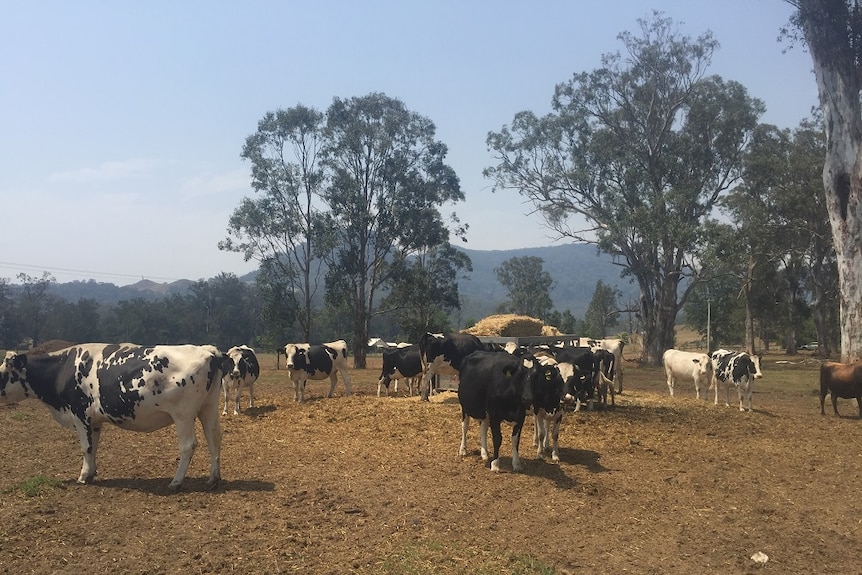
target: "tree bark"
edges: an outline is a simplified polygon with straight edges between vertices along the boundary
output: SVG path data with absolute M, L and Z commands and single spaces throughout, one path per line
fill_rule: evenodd
M 862 192 L 860 149 L 861 142 L 859 94 L 854 78 L 843 77 L 834 62 L 822 61 L 822 55 L 811 49 L 827 136 L 827 151 L 823 174 L 826 200 L 836 253 L 839 279 L 841 358 L 844 362 L 862 359 L 862 244 L 862 204 L 859 199 Z

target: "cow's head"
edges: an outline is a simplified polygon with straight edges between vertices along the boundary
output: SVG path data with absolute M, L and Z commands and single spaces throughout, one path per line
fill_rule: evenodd
M 751 373 L 755 379 L 759 379 L 763 377 L 761 370 L 761 361 L 762 357 L 759 353 L 755 355 L 749 355 L 752 365 L 752 369 Z
M 311 345 L 307 343 L 302 343 L 296 344 L 290 343 L 285 346 L 286 367 L 291 370 L 296 369 L 300 370 L 305 369 L 308 365 L 308 353 Z
M 692 359 L 693 364 L 697 373 L 701 375 L 707 375 L 711 373 L 713 368 L 711 359 L 706 353 Z
M 30 391 L 26 381 L 26 369 L 29 357 L 25 354 L 9 351 L 0 365 L 0 402 L 8 403 L 12 403 L 20 401 L 29 397 Z
M 249 367 L 245 355 L 250 348 L 243 346 L 236 346 L 229 349 L 226 354 L 225 373 L 235 379 L 242 378 L 248 373 Z
M 560 403 L 565 393 L 565 383 L 561 374 L 560 368 L 554 364 L 544 364 L 536 362 L 535 367 L 532 371 L 530 385 L 533 389 L 532 394 L 534 408 L 543 409 L 548 413 L 553 413 L 560 407 Z

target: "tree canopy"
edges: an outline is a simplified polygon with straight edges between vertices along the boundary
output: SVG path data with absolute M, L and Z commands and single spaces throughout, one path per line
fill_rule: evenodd
M 720 197 L 739 177 L 744 146 L 764 107 L 738 83 L 705 74 L 718 43 L 709 32 L 695 39 L 679 35 L 672 20 L 655 11 L 650 19 L 640 20 L 640 36 L 626 31 L 619 36 L 626 52 L 603 55 L 601 69 L 575 74 L 570 81 L 557 85 L 552 102 L 553 112 L 541 118 L 528 111 L 517 113 L 510 125 L 488 136 L 487 143 L 498 163 L 484 170 L 498 188 L 513 188 L 529 198 L 559 236 L 593 243 L 622 259 L 625 272 L 634 278 L 641 290 L 641 312 L 644 328 L 644 360 L 659 364 L 663 350 L 673 346 L 675 318 L 692 284 L 685 284 L 681 297 L 679 287 L 684 278 L 693 276 L 697 251 L 701 243 L 702 223 Z

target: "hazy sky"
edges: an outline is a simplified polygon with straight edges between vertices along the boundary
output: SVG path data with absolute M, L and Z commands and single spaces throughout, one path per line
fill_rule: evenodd
M 448 163 L 456 170 L 467 200 L 453 208 L 470 227 L 467 248 L 487 250 L 552 245 L 552 235 L 515 192 L 493 193 L 481 170 L 493 163 L 484 140 L 523 110 L 547 114 L 555 85 L 599 66 L 601 54 L 620 50 L 619 32 L 637 30 L 637 20 L 658 9 L 678 22 L 683 33 L 695 37 L 710 29 L 721 45 L 708 72 L 739 82 L 768 106 L 762 121 L 793 129 L 818 101 L 809 53 L 797 46 L 786 53 L 777 38 L 792 9 L 783 0 L 568 0 L 518 2 L 505 0 L 221 1 L 10 1 L 0 4 L 0 193 L 4 215 L 0 235 L 0 277 L 14 282 L 18 272 L 39 277 L 45 270 L 61 282 L 90 278 L 122 285 L 141 280 L 206 279 L 222 272 L 245 273 L 257 267 L 237 254 L 218 251 L 230 215 L 244 196 L 252 196 L 248 164 L 239 158 L 242 145 L 265 113 L 301 103 L 325 111 L 334 97 L 349 98 L 379 91 L 403 101 L 410 110 L 428 117 L 437 125 L 437 138 L 449 147 Z

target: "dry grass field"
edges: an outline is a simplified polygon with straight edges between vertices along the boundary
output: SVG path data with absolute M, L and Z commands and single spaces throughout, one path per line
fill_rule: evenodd
M 525 472 L 512 473 L 508 432 L 504 427 L 502 473 L 494 474 L 479 460 L 477 427 L 471 429 L 469 456 L 459 458 L 460 425 L 457 395 L 444 392 L 425 404 L 414 397 L 376 397 L 379 358 L 372 357 L 369 370 L 352 370 L 354 395 L 346 398 L 340 382 L 333 399 L 323 398 L 329 383 L 310 383 L 305 404 L 295 404 L 285 371 L 275 369 L 275 356 L 262 356 L 263 373 L 256 387 L 257 407 L 249 410 L 245 393 L 241 416 L 224 416 L 223 481 L 214 492 L 203 491 L 209 465 L 202 437 L 183 490 L 175 494 L 166 489 L 176 467 L 177 447 L 172 427 L 149 435 L 108 429 L 99 450 L 99 475 L 93 485 L 74 484 L 82 461 L 74 434 L 53 422 L 46 407 L 34 400 L 0 410 L 0 574 L 33 573 L 195 573 L 524 574 L 625 573 L 701 574 L 754 573 L 859 573 L 858 547 L 862 537 L 862 428 L 854 401 L 839 400 L 842 417 L 821 416 L 817 391 L 817 362 L 810 357 L 767 356 L 755 390 L 753 414 L 694 399 L 693 386 L 677 385 L 677 397 L 669 398 L 662 370 L 625 363 L 625 390 L 614 409 L 566 415 L 561 433 L 561 463 L 536 459 L 529 420 L 522 443 Z M 750 559 L 758 551 L 770 558 L 762 566 Z

